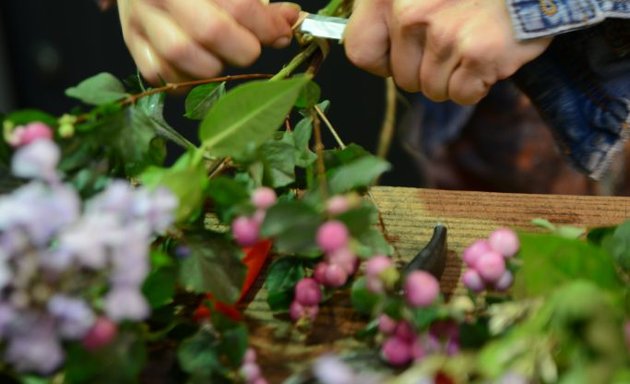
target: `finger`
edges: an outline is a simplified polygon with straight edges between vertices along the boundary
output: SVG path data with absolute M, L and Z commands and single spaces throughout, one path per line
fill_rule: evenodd
M 140 72 L 145 80 L 154 85 L 160 85 L 163 81 L 172 82 L 187 81 L 189 77 L 174 68 L 166 62 L 160 59 L 159 55 L 152 49 L 150 45 L 142 36 L 138 35 L 129 40 L 128 47 L 131 54 Z
M 354 65 L 371 73 L 381 76 L 386 77 L 390 75 L 389 49 L 390 50 L 389 32 L 384 12 L 377 7 L 374 7 L 371 1 L 358 1 L 358 3 L 346 27 L 343 40 L 345 51 L 348 58 Z
M 238 66 L 247 66 L 251 64 L 259 57 L 261 50 L 260 43 L 256 37 L 244 27 L 238 24 L 227 11 L 211 1 L 205 0 L 189 0 L 184 3 L 179 0 L 172 0 L 165 3 L 165 8 L 180 28 L 201 46 L 223 61 Z
M 427 32 L 427 41 L 420 69 L 420 78 L 421 90 L 424 95 L 431 100 L 437 102 L 445 101 L 449 99 L 449 80 L 461 58 L 455 47 L 455 34 L 449 32 L 436 25 L 432 25 Z
M 171 66 L 191 77 L 198 78 L 217 76 L 222 70 L 223 66 L 220 60 L 195 42 L 176 25 L 162 10 L 156 9 L 148 9 L 144 15 L 145 21 L 144 27 L 146 40 L 151 44 L 153 48 L 160 58 Z
M 477 72 L 461 65 L 456 67 L 449 80 L 448 89 L 449 98 L 456 103 L 464 105 L 470 105 L 478 103 L 481 99 L 487 95 L 492 84 L 482 79 Z
M 403 25 L 395 15 L 390 29 L 391 43 L 390 61 L 392 75 L 397 85 L 408 92 L 416 92 L 421 90 L 420 77 L 420 72 L 423 54 L 423 48 L 425 32 L 425 27 L 421 25 Z
M 282 48 L 286 46 L 290 43 L 293 36 L 293 32 L 292 27 L 298 20 L 300 16 L 300 12 L 301 8 L 297 4 L 289 3 L 273 3 L 269 5 L 271 11 L 275 14 L 279 14 L 291 27 L 290 33 L 288 37 L 282 37 L 273 42 L 272 45 L 275 48 Z
M 286 20 L 284 16 L 259 0 L 214 0 L 217 5 L 227 11 L 237 22 L 255 35 L 263 45 L 271 45 L 282 39 L 288 43 L 292 35 L 291 23 Z M 296 13 L 300 11 L 296 9 Z

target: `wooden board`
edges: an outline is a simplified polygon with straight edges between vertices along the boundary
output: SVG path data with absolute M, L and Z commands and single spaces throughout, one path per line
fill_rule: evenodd
M 630 197 L 603 197 L 552 195 L 534 195 L 430 190 L 392 187 L 377 187 L 372 189 L 371 194 L 381 213 L 386 235 L 395 247 L 395 260 L 401 264 L 410 259 L 428 242 L 436 223 L 444 223 L 448 228 L 449 259 L 441 283 L 445 293 L 457 293 L 461 266 L 459 255 L 465 247 L 477 239 L 485 237 L 496 228 L 502 226 L 533 231 L 540 230 L 530 224 L 533 218 L 545 218 L 554 223 L 590 227 L 612 225 L 619 223 L 630 217 Z M 259 283 L 245 312 L 250 329 L 252 345 L 257 349 L 261 366 L 270 383 L 278 383 L 312 359 L 324 353 L 357 347 L 361 345 L 353 339 L 353 335 L 365 325 L 364 320 L 352 311 L 348 296 L 341 294 L 335 295 L 332 301 L 323 306 L 313 329 L 306 334 L 294 329 L 287 317 L 274 317 L 268 310 L 265 291 Z

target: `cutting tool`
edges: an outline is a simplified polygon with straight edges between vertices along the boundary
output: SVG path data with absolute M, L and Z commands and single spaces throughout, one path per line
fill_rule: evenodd
M 299 27 L 300 32 L 311 35 L 315 37 L 321 38 L 341 40 L 348 20 L 344 18 L 324 16 L 313 14 L 307 14 L 303 19 Z

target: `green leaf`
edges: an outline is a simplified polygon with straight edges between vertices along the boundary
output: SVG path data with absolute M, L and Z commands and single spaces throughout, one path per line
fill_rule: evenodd
M 310 80 L 305 75 L 286 80 L 270 81 L 254 81 L 237 87 L 229 92 L 214 105 L 207 114 L 201 124 L 200 131 L 200 137 L 205 148 L 209 150 L 214 156 L 237 156 L 249 146 L 258 146 L 271 137 L 274 131 L 280 126 L 291 109 L 301 89 Z
M 156 188 L 160 186 L 168 188 L 178 199 L 178 206 L 176 216 L 176 221 L 181 222 L 191 220 L 195 218 L 197 213 L 200 212 L 206 187 L 208 183 L 205 170 L 202 163 L 197 164 L 193 164 L 192 159 L 194 156 L 194 152 L 189 152 L 181 157 L 172 168 L 149 167 L 138 177 L 147 188 Z
M 315 242 L 315 238 L 316 232 L 321 222 L 320 214 L 310 206 L 300 201 L 281 201 L 268 210 L 261 228 L 261 235 L 264 237 L 272 237 L 277 250 L 282 253 L 291 253 L 310 252 L 317 249 Z
M 213 236 L 210 232 L 197 232 L 186 237 L 183 242 L 190 248 L 191 254 L 181 263 L 180 272 L 180 282 L 187 289 L 196 293 L 211 293 L 219 300 L 226 303 L 234 303 L 239 297 L 247 269 L 241 261 L 242 252 L 232 244 L 217 236 Z
M 601 246 L 606 238 L 613 235 L 617 227 L 618 226 L 611 226 L 609 227 L 604 227 L 594 228 L 588 231 L 587 236 L 587 240 L 591 243 L 597 246 Z
M 615 229 L 612 235 L 604 238 L 602 245 L 614 258 L 617 264 L 625 271 L 630 271 L 630 221 L 626 221 Z
M 556 235 L 520 233 L 521 248 L 519 253 L 522 260 L 522 266 L 516 276 L 514 292 L 517 297 L 530 297 L 548 294 L 564 283 L 578 279 L 586 279 L 605 289 L 615 290 L 620 288 L 620 283 L 617 276 L 613 260 L 609 254 L 602 249 L 582 241 L 563 238 Z
M 367 289 L 365 276 L 356 279 L 352 285 L 351 292 L 351 302 L 354 309 L 359 313 L 370 316 L 374 314 L 374 310 L 380 301 L 381 296 L 372 292 Z
M 228 326 L 217 326 L 217 328 L 221 333 L 220 341 L 218 346 L 218 350 L 221 356 L 225 356 L 232 367 L 237 368 L 241 365 L 243 358 L 248 347 L 248 343 L 249 341 L 247 327 L 242 323 L 237 323 L 229 322 Z M 223 316 L 213 314 L 213 322 L 216 324 L 215 316 L 221 318 L 223 323 L 227 322 L 227 319 Z
M 390 169 L 390 164 L 384 160 L 373 156 L 368 157 L 364 157 L 342 166 L 332 171 L 329 180 L 329 189 L 331 194 L 341 194 L 357 188 L 369 186 L 383 173 Z
M 393 255 L 393 248 L 378 229 L 371 227 L 368 230 L 361 234 L 357 240 L 359 241 L 360 245 L 357 250 L 357 254 L 361 257 L 366 258 L 379 254 L 384 255 Z
M 179 347 L 177 353 L 179 364 L 183 371 L 196 376 L 204 376 L 209 378 L 215 371 L 223 369 L 216 349 L 218 346 L 218 340 L 213 334 L 201 328 L 196 334 L 182 342 Z
M 142 287 L 142 291 L 150 306 L 155 309 L 167 304 L 170 304 L 173 300 L 177 279 L 177 269 L 171 266 L 154 269 L 147 277 Z
M 141 98 L 137 104 L 152 124 L 155 131 L 158 135 L 176 144 L 185 149 L 196 149 L 195 145 L 193 144 L 165 121 L 163 114 L 164 103 L 166 97 L 164 93 L 157 94 Z
M 88 352 L 81 346 L 73 343 L 68 346 L 64 372 L 64 382 L 69 384 L 90 383 L 136 383 L 139 375 L 146 362 L 146 352 L 144 342 L 133 332 L 125 330 L 121 332 L 113 343 L 96 351 Z
M 78 99 L 87 104 L 94 105 L 98 105 L 105 104 L 125 98 L 129 96 L 125 91 L 124 84 L 111 74 L 107 73 L 100 73 L 83 81 L 74 87 L 68 88 L 65 92 L 67 96 Z
M 317 158 L 316 154 L 310 150 L 309 145 L 312 134 L 312 119 L 308 117 L 301 120 L 295 127 L 293 132 L 286 132 L 285 135 L 291 135 L 293 139 L 295 150 L 295 164 L 300 167 L 305 168 L 314 163 Z
M 296 101 L 295 102 L 295 107 L 303 109 L 307 109 L 312 107 L 316 105 L 321 95 L 321 90 L 318 84 L 313 81 L 308 81 L 305 85 L 300 92 Z
M 300 259 L 294 258 L 287 257 L 276 260 L 270 267 L 265 283 L 268 293 L 267 301 L 271 310 L 275 312 L 288 310 L 293 297 L 293 290 L 298 281 L 305 277 L 305 272 L 304 267 Z
M 238 213 L 237 206 L 244 204 L 249 203 L 249 194 L 246 186 L 243 184 L 231 178 L 222 176 L 211 179 L 208 183 L 207 192 L 212 200 L 214 209 L 216 210 L 218 215 L 223 222 L 230 222 L 234 215 Z
M 260 146 L 260 156 L 263 166 L 263 183 L 274 188 L 279 188 L 289 185 L 295 181 L 295 165 L 294 146 L 285 142 L 275 140 L 266 142 Z
M 39 110 L 31 109 L 25 109 L 21 110 L 15 111 L 7 115 L 4 119 L 6 121 L 10 121 L 16 125 L 23 125 L 32 122 L 42 122 L 48 125 L 53 127 L 57 125 L 57 118 L 49 114 Z
M 198 86 L 192 89 L 188 94 L 185 101 L 185 112 L 184 116 L 190 119 L 197 120 L 202 120 L 213 105 L 226 93 L 225 82 L 219 83 L 211 83 Z
M 372 227 L 375 223 L 377 218 L 377 212 L 374 206 L 368 203 L 364 203 L 360 207 L 349 210 L 337 216 L 336 219 L 344 223 L 348 229 L 353 238 L 360 238 L 366 234 Z

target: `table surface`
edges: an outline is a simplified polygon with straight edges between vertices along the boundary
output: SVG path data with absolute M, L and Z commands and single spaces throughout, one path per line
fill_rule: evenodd
M 370 191 L 380 212 L 386 236 L 395 248 L 394 259 L 401 264 L 411 259 L 430 239 L 435 224 L 440 223 L 447 225 L 449 255 L 441 283 L 443 289 L 448 295 L 463 290 L 458 283 L 462 264 L 458 256 L 465 247 L 477 239 L 485 237 L 497 227 L 503 226 L 532 231 L 541 231 L 530 223 L 533 218 L 545 218 L 556 224 L 593 227 L 619 224 L 630 217 L 630 197 L 608 197 L 520 194 L 448 191 L 393 187 L 375 187 Z M 272 315 L 266 303 L 266 291 L 261 287 L 262 277 L 251 293 L 245 314 L 250 330 L 250 342 L 258 352 L 260 364 L 270 383 L 279 383 L 313 358 L 324 353 L 350 349 L 360 345 L 352 336 L 365 325 L 365 320 L 352 311 L 348 295 L 339 293 L 323 306 L 313 327 L 307 334 L 294 329 L 288 317 Z

